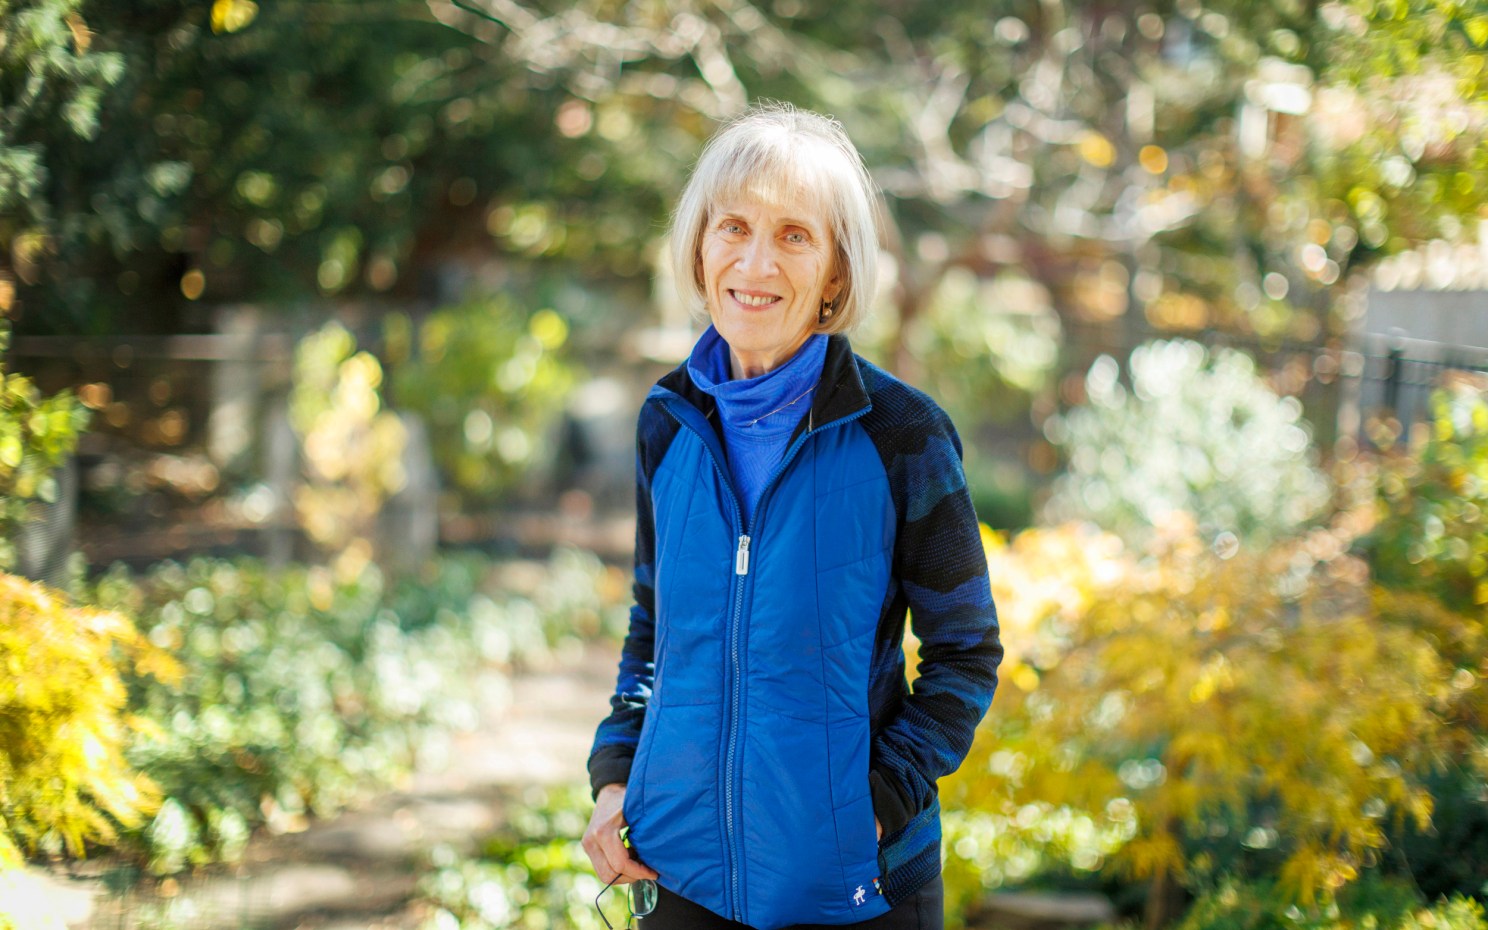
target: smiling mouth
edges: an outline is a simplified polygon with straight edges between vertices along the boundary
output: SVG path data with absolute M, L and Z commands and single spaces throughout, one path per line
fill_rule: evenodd
M 750 307 L 762 307 L 770 305 L 778 301 L 780 298 L 776 296 L 766 295 L 752 295 L 730 289 L 729 293 L 735 300 L 744 305 Z

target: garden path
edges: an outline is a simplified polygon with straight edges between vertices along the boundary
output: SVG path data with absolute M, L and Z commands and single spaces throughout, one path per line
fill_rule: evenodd
M 595 724 L 607 705 L 619 653 L 615 643 L 596 643 L 554 658 L 550 667 L 490 679 L 496 698 L 487 703 L 480 728 L 454 737 L 447 764 L 416 772 L 407 784 L 337 817 L 314 821 L 298 832 L 254 837 L 240 865 L 151 891 L 109 894 L 101 877 L 74 879 L 44 878 L 68 919 L 69 930 L 417 930 L 429 916 L 414 893 L 429 850 L 442 844 L 468 854 L 503 824 L 508 810 L 533 788 L 562 786 L 585 782 L 584 768 Z M 972 925 L 1010 930 L 1056 930 L 1107 923 L 1115 917 L 1110 902 L 1100 895 L 1067 894 L 996 894 L 989 896 Z
M 491 682 L 500 697 L 488 703 L 478 730 L 455 736 L 446 764 L 415 773 L 406 785 L 342 816 L 310 822 L 303 831 L 253 838 L 241 865 L 176 884 L 168 882 L 156 893 L 107 894 L 101 879 L 50 881 L 76 930 L 413 930 L 427 916 L 413 899 L 420 868 L 428 851 L 441 843 L 468 853 L 503 823 L 509 805 L 532 787 L 584 783 L 586 760 L 595 725 L 606 708 L 618 656 L 617 646 L 600 642 L 555 659 L 551 667 L 527 671 Z

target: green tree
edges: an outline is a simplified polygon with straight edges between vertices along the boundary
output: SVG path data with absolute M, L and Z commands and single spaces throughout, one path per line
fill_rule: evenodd
M 97 137 L 100 125 L 97 113 L 105 91 L 120 80 L 124 64 L 119 54 L 92 49 L 92 32 L 79 12 L 83 0 L 0 0 L 0 315 L 12 309 L 18 282 L 36 283 L 61 218 L 46 192 L 55 181 L 56 147 L 74 140 L 89 142 Z
M 574 376 L 563 352 L 570 328 L 551 308 L 525 314 L 503 298 L 472 299 L 430 315 L 415 331 L 406 317 L 399 315 L 388 318 L 388 353 L 392 360 L 392 396 L 401 408 L 421 415 L 430 426 L 434 455 L 445 481 L 464 500 L 479 506 L 512 489 L 543 455 L 544 446 Z
M 1338 344 L 1358 306 L 1355 283 L 1383 255 L 1472 232 L 1488 175 L 1488 109 L 1482 15 L 1478 5 L 1428 1 L 1158 0 L 1128 7 L 1084 1 L 857 5 L 850 9 L 811 0 L 771 3 L 665 0 L 644 4 L 427 0 L 437 18 L 510 55 L 529 55 L 528 86 L 559 86 L 586 112 L 626 114 L 641 145 L 655 150 L 659 184 L 676 186 L 678 130 L 696 140 L 750 98 L 773 95 L 836 114 L 845 122 L 886 192 L 895 275 L 880 327 L 868 335 L 891 365 L 943 397 L 985 392 L 978 416 L 1014 419 L 1033 394 L 1037 419 L 1054 410 L 1062 371 L 1082 372 L 1101 350 L 1128 349 L 1156 335 L 1216 330 L 1268 347 L 1300 344 L 1310 352 Z M 967 378 L 967 369 L 1001 369 L 1012 340 L 993 321 L 1030 312 L 1053 315 L 1065 356 L 1030 379 Z M 988 293 L 968 314 L 961 278 L 1030 281 L 1015 307 Z
M 647 245 L 710 123 L 759 96 L 777 96 L 839 114 L 862 145 L 888 196 L 898 268 L 889 354 L 911 367 L 906 333 L 934 308 L 940 278 L 955 268 L 985 276 L 1013 270 L 1043 285 L 1066 329 L 1185 330 L 1211 325 L 1270 339 L 1328 340 L 1342 327 L 1339 281 L 1378 255 L 1466 228 L 1486 181 L 1483 19 L 1471 6 L 1434 2 L 1162 0 L 1123 10 L 1083 0 L 840 9 L 812 0 L 765 4 L 670 0 L 641 4 L 401 0 L 373 6 L 339 0 L 264 5 L 156 0 L 147 4 L 83 6 L 98 49 L 121 55 L 129 77 L 104 102 L 104 135 L 90 145 L 48 146 L 47 162 L 65 174 L 46 199 L 64 224 L 33 300 L 55 328 L 111 325 L 129 294 L 175 295 L 160 325 L 179 323 L 190 300 L 417 290 L 411 274 L 450 249 L 496 247 L 514 259 L 559 260 L 590 274 L 638 276 Z
M 35 149 L 50 181 L 29 194 L 37 209 L 57 218 L 20 292 L 26 332 L 173 331 L 205 325 L 192 308 L 197 301 L 256 301 L 274 305 L 344 295 L 431 296 L 426 275 L 441 256 L 498 251 L 524 261 L 563 255 L 591 274 L 635 273 L 660 200 L 647 194 L 648 152 L 617 153 L 611 121 L 563 107 L 566 94 L 523 85 L 527 66 L 438 23 L 423 4 L 406 0 L 372 5 L 344 0 L 264 4 L 151 0 L 139 4 L 83 3 L 93 56 L 105 51 L 121 73 L 116 87 L 99 99 L 99 131 L 88 141 L 69 138 L 44 119 L 28 123 L 15 138 Z

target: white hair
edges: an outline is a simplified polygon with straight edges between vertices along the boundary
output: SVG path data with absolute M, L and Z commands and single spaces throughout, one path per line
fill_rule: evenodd
M 680 197 L 671 221 L 670 246 L 674 281 L 685 306 L 696 315 L 706 318 L 704 287 L 701 278 L 701 243 L 712 210 L 722 203 L 747 197 L 774 204 L 799 203 L 803 196 L 814 199 L 813 207 L 821 212 L 834 243 L 833 270 L 841 284 L 830 317 L 817 325 L 816 332 L 849 332 L 865 318 L 872 303 L 877 282 L 878 251 L 877 190 L 859 153 L 837 120 L 784 103 L 755 105 L 725 124 L 706 145 Z

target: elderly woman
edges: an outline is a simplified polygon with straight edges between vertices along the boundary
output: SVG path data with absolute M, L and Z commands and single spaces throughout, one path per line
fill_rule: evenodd
M 775 104 L 749 110 L 710 141 L 680 199 L 670 231 L 673 265 L 682 295 L 712 321 L 686 361 L 651 389 L 639 418 L 634 599 L 610 715 L 600 724 L 588 766 L 597 803 L 583 843 L 602 881 L 659 885 L 656 902 L 634 908 L 651 930 L 842 925 L 882 928 L 941 927 L 938 779 L 958 767 L 993 696 L 1002 651 L 977 522 L 964 484 L 959 438 L 933 400 L 854 354 L 844 334 L 860 321 L 873 301 L 877 260 L 876 192 L 859 155 L 838 122 Z M 920 644 L 917 681 L 907 686 L 903 641 L 907 611 Z

